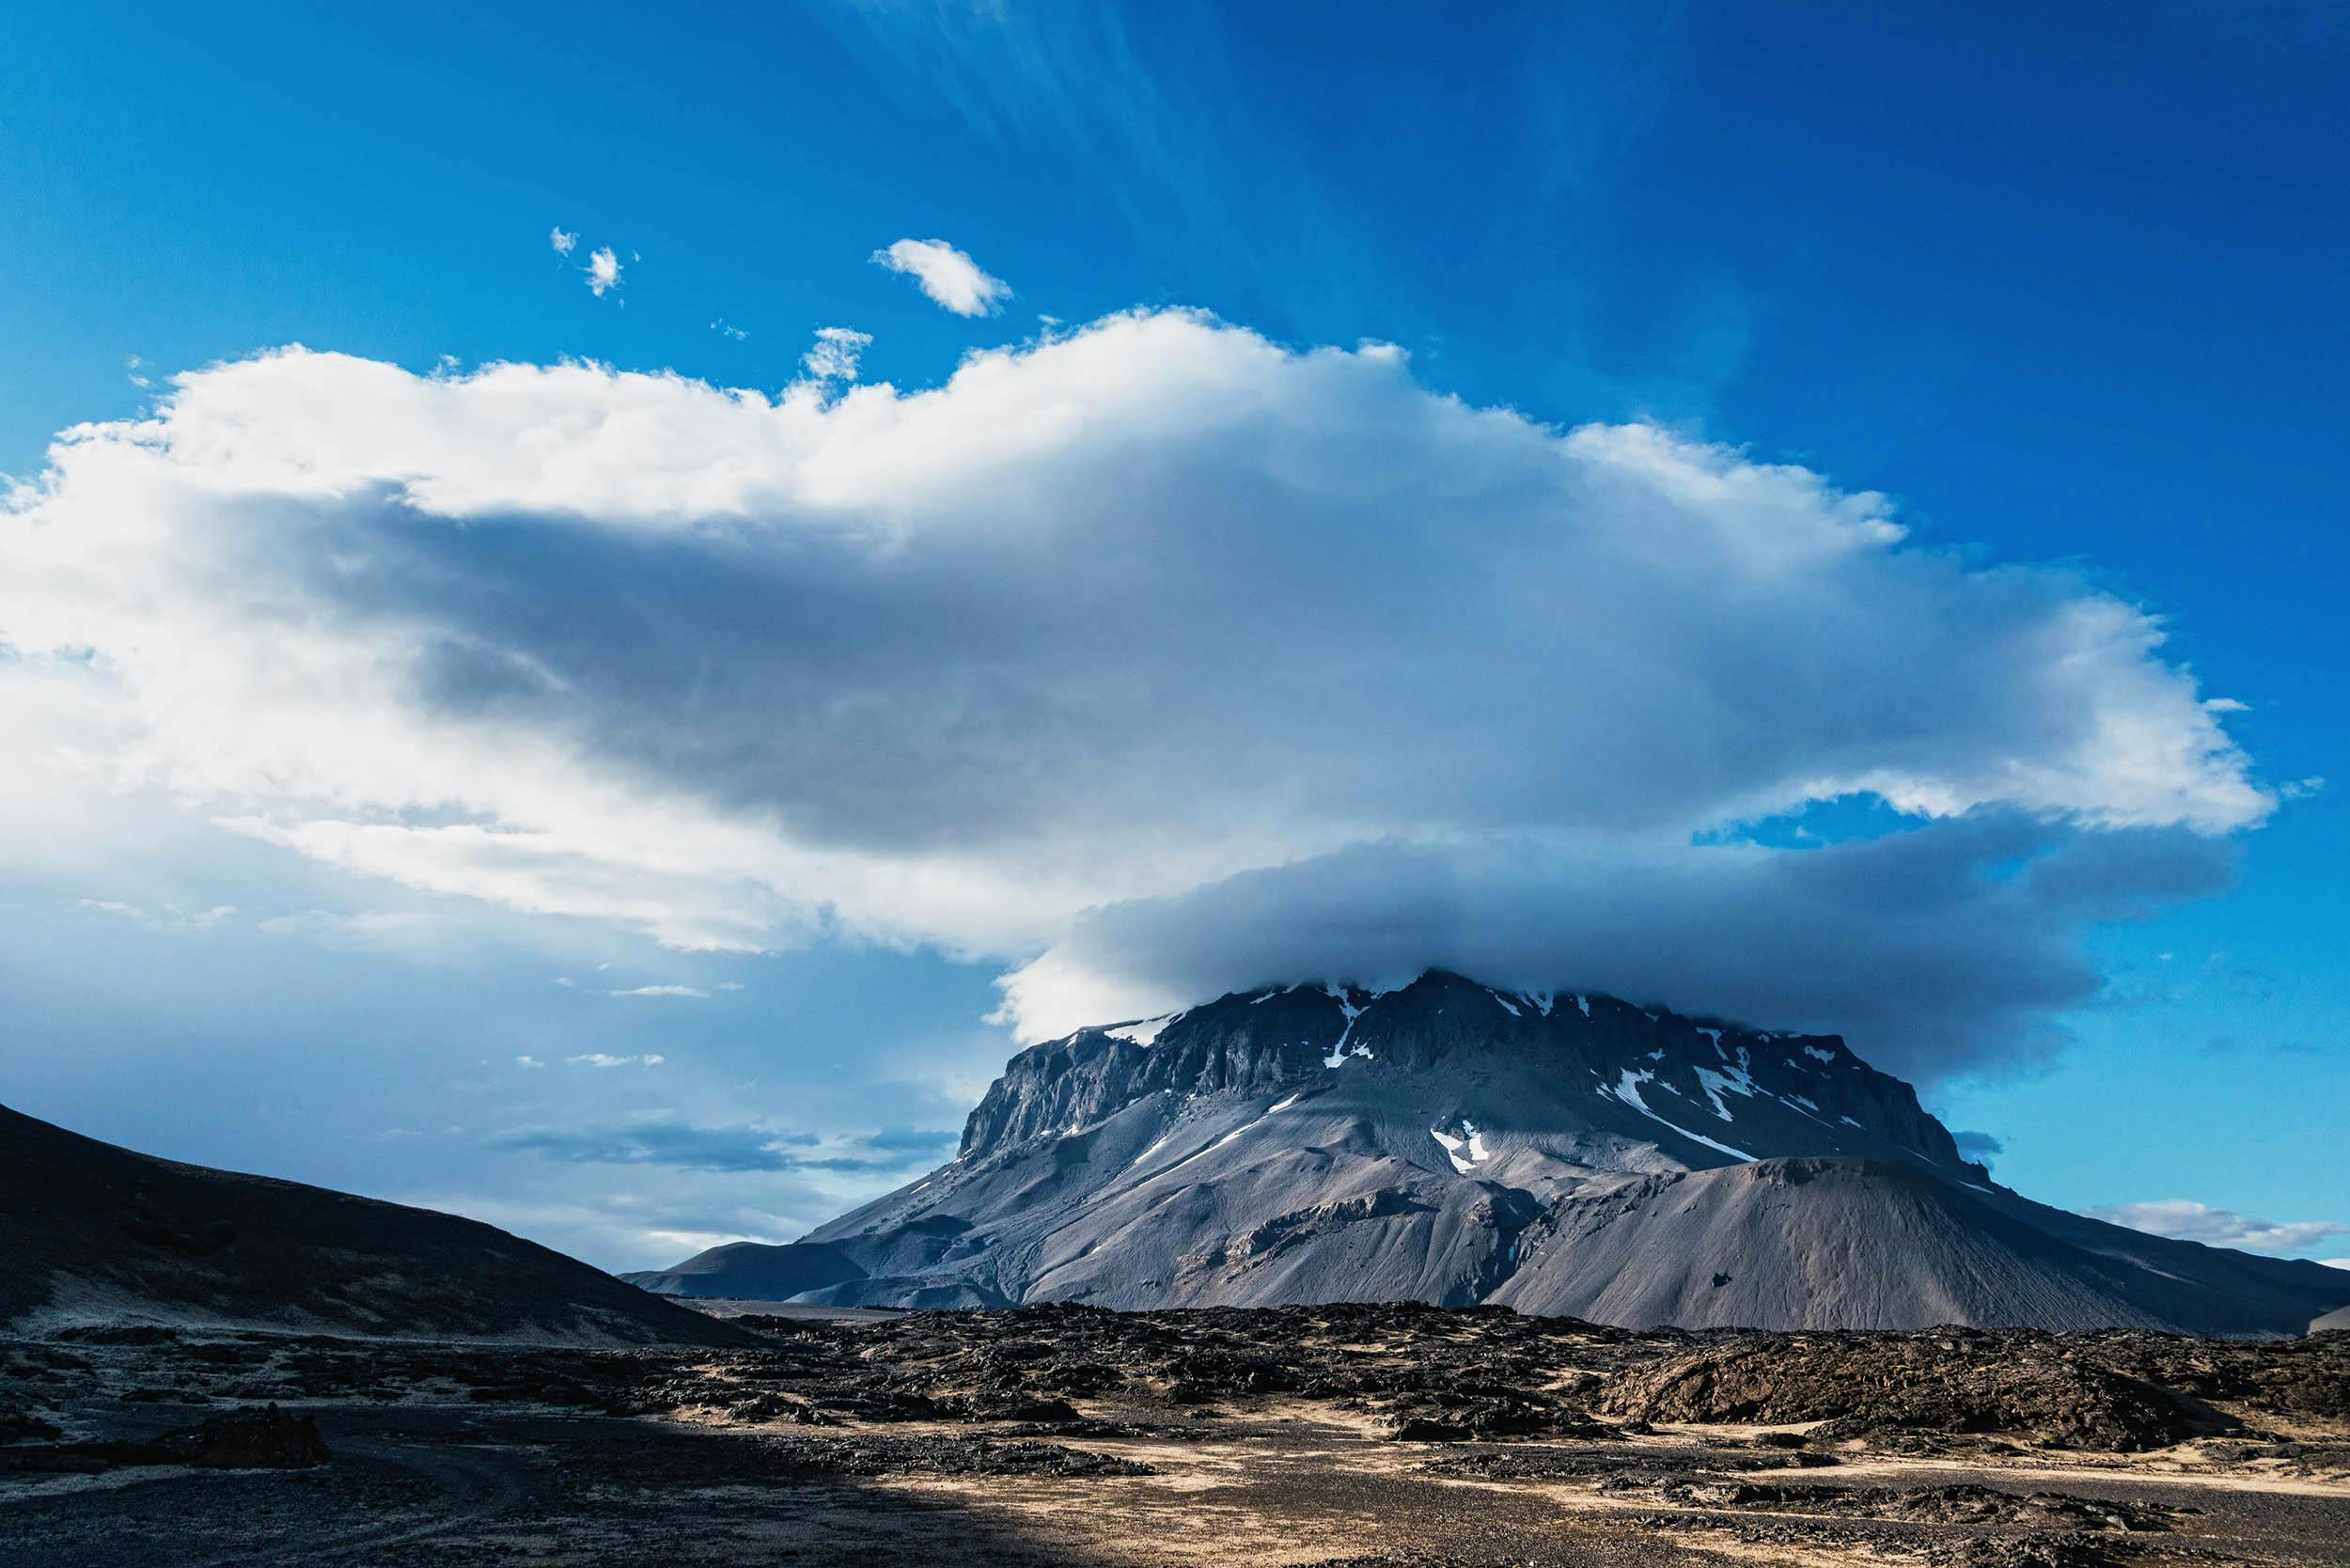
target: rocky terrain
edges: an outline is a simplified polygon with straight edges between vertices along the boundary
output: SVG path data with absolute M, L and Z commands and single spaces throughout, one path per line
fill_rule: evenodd
M 631 1279 L 661 1294 L 871 1306 L 985 1308 L 1063 1300 L 1123 1309 L 1411 1299 L 1449 1306 L 1486 1302 L 1628 1325 L 1893 1328 L 1949 1324 L 2076 1328 L 2124 1325 L 2212 1334 L 2294 1334 L 2350 1299 L 2350 1273 L 2146 1235 L 2030 1202 L 1967 1161 L 1908 1085 L 1869 1067 L 1838 1038 L 1741 1028 L 1594 995 L 1504 992 L 1434 970 L 1392 992 L 1315 983 L 1239 994 L 1166 1018 L 1089 1028 L 1020 1053 L 971 1114 L 954 1161 L 787 1246 L 735 1244 Z
M 2144 1332 L 1689 1333 L 1406 1304 L 1127 1313 L 1070 1306 L 837 1320 L 801 1310 L 738 1316 L 744 1345 L 680 1347 L 370 1341 L 309 1334 L 86 1325 L 0 1343 L 0 1531 L 13 1561 L 47 1564 L 836 1562 L 1429 1565 L 1893 1562 L 1930 1568 L 2066 1568 L 2350 1562 L 2350 1335 L 2229 1343 Z
M 629 1287 L 581 1262 L 475 1221 L 293 1184 L 168 1161 L 117 1148 L 0 1106 L 0 1329 L 36 1330 L 123 1321 L 323 1330 L 357 1334 L 503 1336 L 598 1345 L 654 1342 L 741 1343 L 736 1330 Z

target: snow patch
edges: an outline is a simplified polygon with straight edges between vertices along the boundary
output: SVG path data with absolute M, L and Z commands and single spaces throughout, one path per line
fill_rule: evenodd
M 1368 1048 L 1358 1044 L 1349 1050 L 1348 1042 L 1355 1022 L 1368 1009 L 1352 1004 L 1344 991 L 1334 985 L 1324 985 L 1325 994 L 1338 1001 L 1344 1018 L 1342 1032 L 1323 1063 L 1327 1069 L 1336 1070 L 1343 1065 L 1350 1055 L 1371 1060 L 1374 1054 Z M 1385 993 L 1372 993 L 1374 997 Z
M 1814 1046 L 1807 1045 L 1801 1048 L 1804 1055 L 1814 1058 L 1825 1064 L 1832 1064 L 1837 1058 L 1832 1051 Z
M 1302 1096 L 1302 1092 L 1292 1094 L 1269 1107 L 1264 1114 L 1268 1116 L 1276 1114 L 1295 1105 Z
M 1639 1113 L 1693 1141 L 1748 1162 L 1756 1158 L 1753 1154 L 1679 1126 L 1657 1114 L 1648 1106 L 1639 1092 L 1639 1084 L 1654 1080 L 1653 1073 L 1625 1069 L 1616 1086 L 1602 1089 L 1601 1092 L 1609 1093 Z
M 1147 1047 L 1152 1044 L 1166 1027 L 1183 1014 L 1177 1012 L 1152 1019 L 1137 1021 L 1107 1027 L 1103 1032 L 1109 1037 L 1123 1040 Z
M 1721 1093 L 1727 1091 L 1751 1098 L 1758 1093 L 1747 1070 L 1747 1054 L 1743 1046 L 1739 1052 L 1739 1060 L 1734 1066 L 1727 1063 L 1721 1071 L 1697 1067 L 1693 1070 L 1718 1117 L 1726 1121 L 1735 1120 L 1721 1100 Z
M 1582 994 L 1577 994 L 1574 999 L 1584 1017 L 1588 1019 L 1591 1016 L 1591 1011 L 1588 996 Z
M 1464 1119 L 1461 1123 L 1465 1137 L 1456 1137 L 1437 1129 L 1431 1129 L 1431 1136 L 1443 1149 L 1457 1173 L 1468 1174 L 1490 1157 L 1476 1123 Z
M 1510 1000 L 1489 987 L 1488 994 L 1505 1010 L 1513 1017 L 1522 1017 L 1519 1008 Z
M 1554 994 L 1548 991 L 1530 991 L 1519 993 L 1521 999 L 1537 1008 L 1542 1018 L 1549 1018 L 1556 1001 Z

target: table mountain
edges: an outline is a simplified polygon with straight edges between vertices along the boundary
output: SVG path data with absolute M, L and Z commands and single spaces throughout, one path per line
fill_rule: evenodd
M 782 1247 L 740 1244 L 635 1280 L 678 1294 L 750 1296 L 787 1283 L 792 1299 L 842 1305 L 988 1306 L 1062 1300 L 1122 1309 L 1407 1299 L 1451 1305 L 1489 1302 L 1637 1326 L 1903 1327 L 1947 1324 L 2065 1328 L 2128 1325 L 2224 1334 L 2293 1334 L 2350 1295 L 2343 1272 L 2144 1235 L 2028 1201 L 1967 1161 L 1907 1084 L 1868 1066 L 1840 1038 L 1750 1029 L 1590 994 L 1503 991 L 1441 971 L 1392 991 L 1308 983 L 1241 993 L 1164 1018 L 1088 1028 L 1021 1052 L 970 1115 L 957 1157 L 941 1168 Z

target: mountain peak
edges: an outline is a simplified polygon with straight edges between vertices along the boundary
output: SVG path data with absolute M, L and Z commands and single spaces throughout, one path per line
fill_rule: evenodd
M 1993 1184 L 1903 1082 L 1871 1067 L 1836 1037 L 1752 1028 L 1588 992 L 1508 990 L 1441 969 L 1391 988 L 1323 980 L 1262 985 L 1159 1017 L 1088 1027 L 1019 1052 L 973 1111 L 950 1164 L 782 1247 L 736 1247 L 642 1279 L 651 1288 L 703 1294 L 755 1294 L 758 1280 L 800 1285 L 796 1299 L 841 1305 L 977 1308 L 1057 1300 L 1120 1308 L 1415 1299 L 1450 1306 L 1484 1302 L 1640 1326 L 1911 1327 L 1950 1323 L 2183 1327 L 2207 1332 L 2295 1332 L 2342 1287 L 2331 1271 L 2163 1241 L 2037 1205 Z
M 1542 1105 L 1547 1133 L 1594 1134 L 1653 1146 L 1666 1160 L 1695 1169 L 1768 1154 L 1823 1154 L 1912 1160 L 1983 1181 L 1988 1175 L 1962 1159 L 1946 1128 L 1921 1109 L 1910 1086 L 1866 1066 L 1837 1036 L 1799 1035 L 1706 1022 L 1590 991 L 1505 991 L 1444 969 L 1429 969 L 1402 986 L 1376 989 L 1341 981 L 1294 982 L 1239 991 L 1167 1016 L 1085 1027 L 1017 1056 L 967 1121 L 961 1153 L 980 1159 L 1027 1139 L 1083 1131 L 1154 1095 L 1311 1094 L 1354 1085 L 1415 1098 L 1449 1078 L 1497 1131 Z

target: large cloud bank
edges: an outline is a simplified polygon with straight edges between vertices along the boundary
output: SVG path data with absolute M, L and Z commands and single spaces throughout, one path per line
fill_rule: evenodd
M 1386 346 L 1295 353 L 1200 315 L 1156 311 L 967 361 L 938 389 L 750 392 L 577 363 L 435 375 L 298 348 L 183 375 L 151 418 L 70 431 L 1 519 L 0 636 L 23 658 L 87 662 L 93 699 L 118 704 L 133 740 L 113 765 L 168 787 L 235 831 L 408 886 L 628 924 L 682 948 L 756 949 L 829 933 L 936 947 L 1009 964 L 1008 1012 L 1027 1038 L 1281 976 L 1371 977 L 1438 962 L 1507 981 L 1602 987 L 1776 1024 L 1845 1027 L 1881 1058 L 1930 1073 L 2013 1051 L 2095 983 L 2076 949 L 2082 924 L 2208 889 L 2224 877 L 2227 837 L 2272 806 L 2189 673 L 2163 660 L 2154 619 L 2062 570 L 1977 567 L 1909 542 L 1883 498 L 1639 424 L 1560 431 L 1430 393 Z M 1766 850 L 1734 825 L 1855 793 L 1880 797 L 1919 825 L 1866 842 Z

